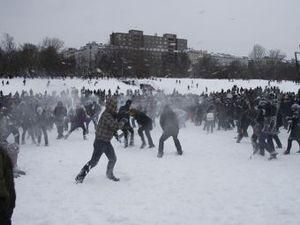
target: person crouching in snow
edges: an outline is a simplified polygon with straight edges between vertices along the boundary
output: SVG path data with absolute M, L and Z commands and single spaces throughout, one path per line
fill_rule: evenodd
M 114 181 L 119 181 L 119 179 L 114 176 L 113 170 L 116 163 L 117 159 L 114 149 L 111 143 L 111 140 L 114 134 L 117 130 L 122 129 L 124 125 L 127 121 L 123 119 L 119 122 L 117 120 L 117 101 L 113 98 L 109 98 L 106 103 L 106 109 L 102 114 L 99 120 L 96 130 L 96 135 L 95 140 L 93 145 L 94 147 L 93 153 L 90 161 L 86 163 L 79 173 L 75 179 L 76 183 L 82 183 L 84 179 L 91 169 L 96 166 L 103 152 L 107 157 L 109 161 L 108 162 L 106 173 L 107 178 Z
M 162 130 L 163 128 L 163 133 L 161 137 L 160 136 L 159 144 L 158 153 L 157 157 L 161 158 L 163 155 L 164 141 L 168 139 L 171 135 L 172 136 L 177 150 L 178 155 L 182 155 L 182 148 L 180 142 L 177 137 L 179 132 L 179 126 L 178 119 L 176 115 L 170 107 L 169 105 L 166 105 L 163 110 L 160 117 L 160 123 Z
M 150 132 L 152 129 L 153 128 L 152 123 L 152 119 L 149 117 L 144 113 L 136 109 L 133 108 L 129 110 L 129 114 L 136 120 L 139 126 L 138 133 L 141 138 L 142 142 L 142 144 L 140 148 L 144 148 L 146 145 L 146 144 L 144 136 L 143 131 L 145 131 L 146 136 L 148 140 L 149 148 L 152 148 L 156 146 L 153 143 L 153 141 Z

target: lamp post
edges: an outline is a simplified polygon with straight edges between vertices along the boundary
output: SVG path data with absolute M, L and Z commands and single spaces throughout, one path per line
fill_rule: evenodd
M 300 69 L 299 65 L 298 56 L 300 56 L 300 52 L 295 52 L 295 54 L 296 68 L 298 73 L 300 76 Z M 299 47 L 300 49 L 300 44 Z
M 88 72 L 90 76 L 91 72 L 91 56 L 92 52 L 91 54 L 92 47 L 90 43 L 89 48 L 89 72 Z

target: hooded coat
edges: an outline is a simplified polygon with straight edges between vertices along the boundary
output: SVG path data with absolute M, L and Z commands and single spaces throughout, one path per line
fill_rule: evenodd
M 130 114 L 129 116 L 129 111 L 131 104 L 131 100 L 128 100 L 125 105 L 120 107 L 118 115 L 118 120 L 122 120 L 120 119 L 124 118 L 128 121 L 126 125 L 129 126 L 130 126 L 129 122 Z

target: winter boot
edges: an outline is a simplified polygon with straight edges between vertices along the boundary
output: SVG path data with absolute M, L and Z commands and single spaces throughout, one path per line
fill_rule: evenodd
M 133 135 L 131 135 L 130 140 L 130 141 L 129 145 L 132 146 L 134 145 L 134 140 Z
M 116 161 L 114 160 L 109 160 L 109 161 L 107 165 L 106 175 L 108 179 L 113 180 L 111 181 L 116 181 L 116 182 L 120 180 L 120 179 L 115 177 L 113 171 Z
M 130 141 L 129 146 L 134 146 L 134 141 Z
M 69 137 L 70 133 L 67 133 L 64 137 L 65 140 Z
M 128 146 L 128 139 L 126 137 L 124 140 L 124 148 L 127 148 Z
M 79 174 L 76 176 L 75 181 L 77 183 L 82 183 L 87 173 L 85 172 L 87 171 L 81 170 Z
M 286 151 L 285 150 L 283 154 L 286 155 L 290 154 L 290 152 L 291 151 L 287 150 Z
M 259 153 L 261 156 L 265 156 L 265 150 L 261 148 L 259 148 Z
M 142 149 L 146 146 L 145 142 L 143 142 L 140 148 Z
M 158 152 L 157 156 L 158 158 L 162 158 L 163 156 L 163 152 Z
M 64 136 L 61 134 L 59 134 L 56 139 L 58 140 L 63 138 Z
M 121 180 L 113 175 L 110 176 L 107 176 L 107 178 L 111 180 L 117 182 Z
M 279 153 L 275 152 L 271 154 L 268 160 L 278 159 L 277 158 L 277 154 Z
M 154 148 L 155 146 L 156 145 L 153 144 L 149 145 L 149 148 Z

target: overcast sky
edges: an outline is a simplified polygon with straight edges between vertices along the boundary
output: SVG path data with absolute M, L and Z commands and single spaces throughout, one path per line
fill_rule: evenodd
M 289 58 L 293 57 L 294 51 L 299 50 L 300 38 L 300 0 L 107 0 L 0 0 L 0 33 L 8 33 L 14 37 L 16 42 L 20 44 L 27 42 L 38 44 L 45 36 L 61 38 L 65 43 L 65 47 L 80 47 L 92 41 L 107 43 L 111 32 L 126 32 L 130 29 L 136 29 L 143 30 L 145 34 L 151 35 L 156 33 L 160 36 L 165 33 L 176 33 L 179 38 L 184 38 L 188 40 L 188 47 L 216 52 L 227 53 L 240 56 L 248 56 L 254 44 L 259 44 L 268 49 L 279 49 L 286 53 Z

